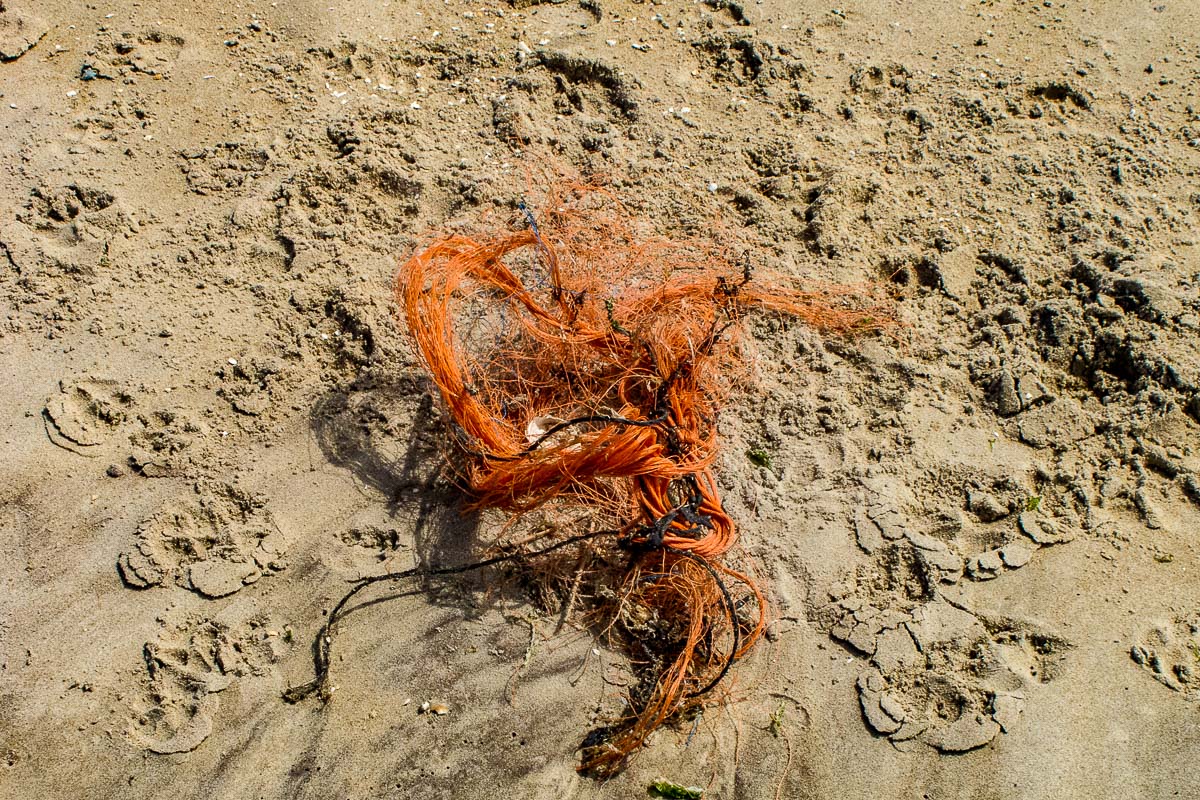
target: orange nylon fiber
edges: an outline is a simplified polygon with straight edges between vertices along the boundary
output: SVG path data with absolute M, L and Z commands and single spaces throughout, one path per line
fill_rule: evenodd
M 445 402 L 465 458 L 464 478 L 476 508 L 496 508 L 518 517 L 533 510 L 583 506 L 612 531 L 591 547 L 630 553 L 612 623 L 660 654 L 626 718 L 584 741 L 581 769 L 604 776 L 620 770 L 656 727 L 697 704 L 761 636 L 767 613 L 763 594 L 747 574 L 725 564 L 738 540 L 736 524 L 723 509 L 712 468 L 718 451 L 716 416 L 740 370 L 739 321 L 753 310 L 796 317 L 825 332 L 846 334 L 877 330 L 893 323 L 887 306 L 870 287 L 831 287 L 804 292 L 785 276 L 750 274 L 713 242 L 642 237 L 627 212 L 606 190 L 568 183 L 553 187 L 538 218 L 525 211 L 521 229 L 476 239 L 456 234 L 435 241 L 404 262 L 395 281 L 396 298 L 419 354 Z

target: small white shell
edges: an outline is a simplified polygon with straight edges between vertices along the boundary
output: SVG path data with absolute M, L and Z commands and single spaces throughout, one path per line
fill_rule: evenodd
M 556 426 L 562 424 L 566 420 L 553 416 L 548 415 L 536 417 L 529 421 L 526 431 L 527 441 L 531 444 L 537 441 Z

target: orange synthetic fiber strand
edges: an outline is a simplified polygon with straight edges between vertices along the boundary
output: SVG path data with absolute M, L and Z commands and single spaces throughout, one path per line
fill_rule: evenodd
M 876 330 L 892 323 L 886 302 L 869 287 L 827 287 L 806 292 L 784 275 L 752 274 L 714 242 L 644 237 L 619 202 L 603 189 L 566 182 L 553 187 L 538 217 L 522 208 L 521 228 L 477 239 L 455 233 L 438 239 L 404 262 L 395 281 L 396 298 L 420 355 L 439 389 L 466 455 L 464 474 L 475 508 L 496 508 L 517 516 L 547 505 L 587 507 L 611 534 L 597 546 L 630 551 L 615 613 L 624 630 L 655 631 L 640 652 L 657 652 L 645 690 L 630 699 L 631 715 L 585 740 L 581 769 L 604 776 L 618 770 L 656 727 L 698 703 L 762 634 L 767 604 L 750 577 L 725 563 L 737 541 L 736 527 L 722 507 L 712 469 L 717 452 L 716 417 L 740 369 L 739 322 L 750 310 L 794 316 L 823 331 L 844 334 Z

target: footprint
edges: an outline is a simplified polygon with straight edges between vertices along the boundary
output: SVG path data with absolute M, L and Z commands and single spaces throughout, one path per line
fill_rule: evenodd
M 101 188 L 77 183 L 55 188 L 44 186 L 34 188 L 24 209 L 17 214 L 18 219 L 43 236 L 44 244 L 71 247 L 90 244 L 97 245 L 95 255 L 107 248 L 107 243 L 112 237 L 138 233 L 139 227 L 133 216 L 113 193 Z M 96 262 L 87 262 L 87 269 L 94 269 Z M 80 255 L 80 265 L 84 264 L 85 255 Z M 52 249 L 48 248 L 46 254 L 53 255 Z
M 1007 569 L 1018 569 L 1028 564 L 1038 548 L 1036 544 L 1032 544 L 1017 539 L 998 547 L 973 556 L 967 560 L 966 569 L 967 574 L 971 579 L 979 581 L 990 580 L 997 577 Z
M 638 117 L 639 104 L 634 86 L 622 71 L 604 61 L 560 51 L 540 50 L 535 55 L 542 67 L 557 78 L 559 88 L 570 104 L 561 109 L 567 114 L 585 110 L 585 96 L 593 109 L 601 110 L 607 106 L 617 113 L 610 116 L 634 122 Z M 604 94 L 589 96 L 594 89 L 602 89 Z
M 766 85 L 780 81 L 787 82 L 802 76 L 807 70 L 802 63 L 788 55 L 786 48 L 778 48 L 770 42 L 759 39 L 751 33 L 731 32 L 706 36 L 692 43 L 706 71 L 710 74 L 713 81 L 742 86 L 755 84 Z
M 867 631 L 859 630 L 855 649 L 870 651 L 870 667 L 858 680 L 859 699 L 864 719 L 872 730 L 896 743 L 917 740 L 944 752 L 963 752 L 987 745 L 1000 733 L 1011 731 L 1023 711 L 1026 691 L 1033 683 L 1048 681 L 1057 674 L 1062 651 L 1070 645 L 1063 639 L 1040 631 L 1029 624 L 980 616 L 939 597 L 903 613 L 893 611 L 874 614 L 866 606 L 853 613 L 866 621 Z
M 969 491 L 966 507 L 980 524 L 960 516 L 926 523 L 927 533 L 911 528 L 899 502 L 884 490 L 868 485 L 866 498 L 854 521 L 857 543 L 865 553 L 874 554 L 892 543 L 906 542 L 912 545 L 924 568 L 924 578 L 931 584 L 954 584 L 964 577 L 977 581 L 992 580 L 1007 571 L 1022 568 L 1032 561 L 1037 551 L 1043 547 L 1071 541 L 1080 525 L 1067 518 L 1059 519 L 1037 511 L 1014 512 L 1011 501 L 1006 506 L 989 493 Z M 965 558 L 959 553 L 972 551 L 981 546 L 990 548 Z
M 1158 625 L 1145 635 L 1140 643 L 1134 645 L 1130 650 L 1132 660 L 1161 684 L 1182 694 L 1187 700 L 1200 701 L 1200 613 L 1186 617 L 1178 617 L 1170 624 Z
M 273 390 L 280 381 L 284 366 L 277 360 L 272 358 L 250 358 L 233 365 L 222 367 L 218 373 L 222 380 L 222 385 L 217 391 L 218 395 L 230 403 L 233 409 L 239 413 L 249 416 L 259 416 L 269 412 L 274 401 Z
M 273 646 L 277 641 L 265 628 L 262 620 L 255 620 L 240 632 L 214 621 L 203 621 L 175 632 L 174 636 L 146 643 L 143 650 L 148 676 L 147 696 L 142 708 L 136 713 L 131 733 L 136 741 L 152 752 L 164 754 L 189 752 L 197 748 L 212 733 L 214 716 L 221 705 L 216 695 L 230 686 L 237 677 L 264 674 L 279 656 Z
M 189 752 L 195 749 L 211 734 L 213 727 L 212 719 L 219 707 L 219 700 L 214 696 L 206 695 L 189 703 L 173 703 L 165 699 L 162 704 L 149 708 L 138 720 L 135 735 L 146 749 L 159 754 L 169 754 Z
M 44 230 L 55 230 L 80 218 L 85 218 L 90 213 L 103 211 L 114 205 L 116 199 L 110 192 L 79 184 L 71 184 L 60 188 L 36 187 L 32 190 L 26 214 L 22 216 L 22 220 L 33 227 Z
M 264 507 L 265 501 L 227 484 L 197 485 L 196 497 L 171 501 L 139 526 L 136 545 L 118 557 L 117 566 L 121 579 L 132 588 L 143 589 L 171 582 L 209 598 L 228 596 L 266 575 L 285 569 L 286 539 L 275 525 L 272 516 Z
M 113 193 L 98 187 L 76 183 L 61 187 L 39 186 L 32 189 L 28 202 L 15 216 L 25 226 L 6 239 L 10 249 L 10 256 L 28 270 L 27 290 L 35 298 L 46 299 L 60 295 L 60 282 L 78 283 L 79 275 L 94 275 L 109 264 L 112 244 L 137 234 L 140 229 L 135 217 Z
M 924 587 L 956 584 L 963 575 L 964 563 L 955 544 L 910 527 L 898 501 L 886 494 L 868 487 L 867 499 L 854 521 L 857 543 L 864 552 L 887 559 L 886 551 L 893 557 L 902 550 L 913 564 L 909 577 Z
M 901 747 L 918 741 L 944 752 L 962 752 L 982 747 L 1017 724 L 1024 706 L 1027 687 L 1054 678 L 1068 642 L 1031 624 L 972 612 L 943 594 L 965 576 L 978 580 L 1027 564 L 1035 547 L 1020 536 L 1011 522 L 1013 539 L 1002 546 L 965 560 L 958 554 L 965 541 L 960 526 L 934 525 L 932 535 L 918 530 L 896 498 L 871 487 L 854 524 L 859 546 L 874 557 L 874 562 L 835 586 L 829 594 L 833 602 L 820 613 L 831 637 L 868 660 L 869 666 L 856 683 L 861 709 L 867 727 Z
M 872 204 L 889 195 L 890 187 L 882 176 L 847 170 L 838 170 L 828 174 L 825 180 L 811 195 L 811 200 L 801 213 L 808 224 L 803 234 L 816 250 L 830 257 L 851 254 L 861 249 L 861 239 L 857 234 L 857 227 L 863 218 L 870 215 Z
M 109 439 L 118 426 L 126 420 L 126 412 L 133 403 L 133 398 L 121 390 L 115 382 L 96 379 L 83 379 L 73 382 L 61 382 L 59 392 L 49 397 L 42 413 L 47 434 L 54 444 L 82 455 L 94 456 Z

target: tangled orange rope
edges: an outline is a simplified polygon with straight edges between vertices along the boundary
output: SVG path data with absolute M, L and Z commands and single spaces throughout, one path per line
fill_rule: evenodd
M 615 615 L 628 635 L 646 638 L 641 649 L 661 653 L 642 692 L 629 698 L 632 714 L 585 739 L 581 769 L 600 775 L 617 772 L 654 729 L 676 714 L 698 704 L 761 635 L 767 613 L 763 595 L 748 575 L 723 563 L 738 539 L 735 524 L 722 507 L 712 469 L 717 452 L 716 417 L 737 370 L 739 322 L 747 311 L 767 311 L 798 317 L 824 331 L 851 333 L 882 328 L 891 318 L 884 304 L 860 286 L 803 291 L 781 276 L 754 276 L 713 243 L 639 237 L 623 208 L 605 190 L 570 184 L 552 190 L 539 219 L 524 209 L 524 228 L 479 240 L 456 234 L 444 237 L 412 256 L 399 270 L 394 291 L 410 333 L 457 429 L 461 448 L 469 455 L 465 476 L 476 507 L 501 509 L 517 516 L 548 505 L 585 506 L 611 533 L 607 545 L 631 553 Z

